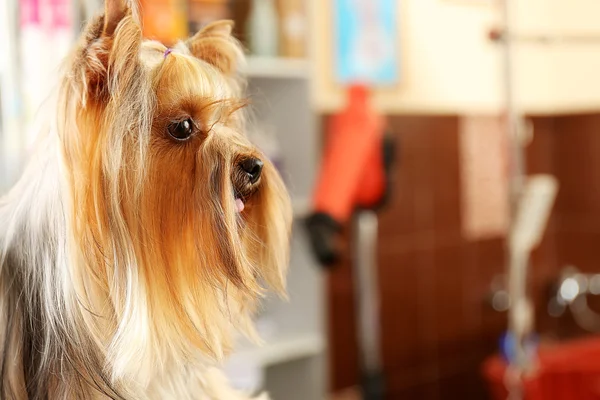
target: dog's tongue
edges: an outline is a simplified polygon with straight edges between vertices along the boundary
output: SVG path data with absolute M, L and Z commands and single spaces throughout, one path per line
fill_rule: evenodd
M 237 198 L 235 200 L 236 206 L 238 213 L 240 213 L 244 210 L 245 206 L 244 203 L 241 199 Z

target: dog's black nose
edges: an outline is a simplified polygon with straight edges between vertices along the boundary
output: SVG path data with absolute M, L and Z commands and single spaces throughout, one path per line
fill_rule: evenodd
M 258 180 L 260 178 L 263 166 L 263 162 L 257 158 L 252 157 L 244 160 L 240 163 L 241 169 L 246 173 L 252 184 L 256 183 Z

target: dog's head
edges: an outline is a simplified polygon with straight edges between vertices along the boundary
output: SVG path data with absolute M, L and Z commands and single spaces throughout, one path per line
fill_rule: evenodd
M 124 372 L 150 353 L 156 358 L 177 351 L 178 357 L 191 356 L 194 348 L 217 357 L 227 350 L 231 327 L 251 332 L 250 316 L 262 292 L 262 280 L 280 293 L 284 293 L 291 221 L 291 209 L 288 194 L 275 168 L 246 138 L 243 85 L 236 73 L 244 55 L 232 34 L 232 22 L 224 21 L 211 24 L 191 38 L 169 49 L 160 43 L 143 39 L 137 14 L 121 0 L 106 0 L 105 15 L 89 23 L 69 64 L 60 97 L 59 130 L 70 192 L 74 270 L 78 296 L 94 311 L 84 318 L 107 348 L 107 355 L 115 370 Z

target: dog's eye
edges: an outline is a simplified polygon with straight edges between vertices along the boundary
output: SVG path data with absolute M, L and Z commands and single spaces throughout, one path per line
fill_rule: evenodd
M 193 133 L 194 127 L 193 122 L 190 118 L 180 121 L 173 122 L 168 125 L 167 129 L 170 135 L 177 140 L 185 140 L 189 138 Z

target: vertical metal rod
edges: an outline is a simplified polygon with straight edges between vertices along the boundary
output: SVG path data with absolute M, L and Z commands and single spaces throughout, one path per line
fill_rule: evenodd
M 510 299 L 509 318 L 509 330 L 514 340 L 516 353 L 511 368 L 519 371 L 528 368 L 529 360 L 524 346 L 525 332 L 523 328 L 524 309 L 528 303 L 526 289 L 529 255 L 517 249 L 510 246 L 510 238 L 514 233 L 515 221 L 526 178 L 526 160 L 522 128 L 522 115 L 519 110 L 515 85 L 515 53 L 513 29 L 513 15 L 512 0 L 503 0 L 504 35 L 503 33 L 504 54 L 503 60 L 504 70 L 505 98 L 506 112 L 506 127 L 508 135 L 510 164 L 509 189 L 510 219 L 508 238 L 506 247 L 508 266 L 507 270 Z M 518 390 L 513 393 L 514 397 L 520 398 L 522 394 Z
M 354 280 L 358 297 L 356 305 L 358 318 L 357 325 L 361 359 L 363 395 L 363 400 L 383 400 L 383 379 L 381 367 L 380 346 L 380 303 L 377 270 L 377 244 L 378 218 L 375 212 L 371 210 L 362 210 L 356 214 L 354 273 Z
M 522 116 L 519 111 L 516 96 L 514 75 L 514 63 L 515 59 L 514 42 L 512 32 L 512 0 L 504 0 L 503 5 L 504 33 L 505 40 L 502 41 L 504 51 L 503 64 L 504 76 L 506 116 L 507 128 L 510 149 L 509 154 L 511 158 L 510 189 L 511 219 L 514 215 L 516 210 L 516 205 L 520 197 L 526 172 L 525 157 L 523 146 L 523 139 L 520 131 Z
M 512 366 L 522 371 L 527 370 L 530 363 L 529 356 L 526 352 L 524 339 L 532 325 L 531 322 L 524 321 L 523 319 L 532 317 L 528 312 L 529 302 L 526 293 L 526 287 L 529 256 L 528 252 L 512 249 L 510 256 L 509 277 L 509 292 L 511 295 L 511 305 L 509 309 L 509 313 L 510 319 L 509 324 L 509 328 L 515 340 L 515 358 Z

